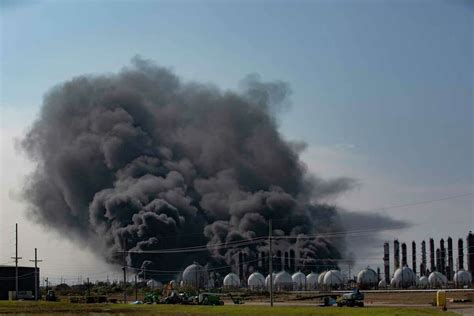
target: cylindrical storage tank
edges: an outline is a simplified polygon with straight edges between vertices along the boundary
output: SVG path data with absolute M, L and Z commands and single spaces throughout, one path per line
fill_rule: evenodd
M 428 277 L 424 276 L 422 276 L 421 278 L 420 276 L 418 287 L 424 289 L 428 288 L 429 286 L 429 282 Z
M 345 282 L 345 278 L 339 270 L 329 270 L 324 276 L 324 285 L 329 289 L 339 288 L 343 286 Z
M 325 274 L 329 271 L 325 271 L 321 273 L 318 277 L 318 285 L 319 287 L 323 287 L 324 285 L 324 278 Z
M 306 277 L 300 270 L 292 275 L 293 289 L 299 291 L 306 290 L 306 284 L 307 282 Z
M 472 280 L 471 273 L 467 272 L 469 271 L 462 270 L 458 270 L 454 275 L 453 281 L 454 281 L 456 287 L 466 287 L 464 286 L 470 287 L 472 283 L 471 280 Z
M 240 280 L 238 276 L 234 273 L 229 273 L 224 277 L 223 284 L 224 287 L 237 288 L 241 287 L 240 286 Z
M 268 290 L 270 287 L 270 273 L 265 279 L 265 286 Z M 273 272 L 272 275 L 273 280 L 273 284 L 274 286 L 275 282 L 276 273 Z
M 279 291 L 288 291 L 293 289 L 293 281 L 291 276 L 288 272 L 284 271 L 280 271 L 280 272 L 276 274 L 274 284 L 276 290 Z
M 182 280 L 184 285 L 192 286 L 198 288 L 205 288 L 208 284 L 209 277 L 207 272 L 204 267 L 196 263 L 194 263 L 186 268 L 183 272 Z
M 382 279 L 378 284 L 378 288 L 384 289 L 388 287 L 387 286 L 385 279 Z
M 258 272 L 253 272 L 249 277 L 247 282 L 248 286 L 249 289 L 254 290 L 261 290 L 265 288 L 265 278 L 262 274 Z
M 405 267 L 397 269 L 394 274 L 394 286 L 397 288 L 408 288 L 416 285 L 416 276 L 413 271 L 413 270 L 408 267 L 405 266 Z
M 159 281 L 152 279 L 151 279 L 146 283 L 147 285 L 150 289 L 161 290 L 163 289 L 163 284 Z
M 440 288 L 446 286 L 447 282 L 447 278 L 441 273 L 437 271 L 433 271 L 428 277 L 429 285 L 432 288 Z
M 368 268 L 361 270 L 357 275 L 357 283 L 360 289 L 367 289 L 375 287 L 378 283 L 378 278 L 377 274 L 373 269 Z
M 319 275 L 316 273 L 312 272 L 306 276 L 306 286 L 307 290 L 316 290 L 318 286 L 318 281 Z

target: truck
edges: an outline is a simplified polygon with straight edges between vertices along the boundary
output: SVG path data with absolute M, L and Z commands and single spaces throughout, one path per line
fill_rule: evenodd
M 364 294 L 362 293 L 357 289 L 349 293 L 346 293 L 341 296 L 337 298 L 336 302 L 337 306 L 342 307 L 342 306 L 355 307 L 355 306 L 362 307 L 364 306 Z

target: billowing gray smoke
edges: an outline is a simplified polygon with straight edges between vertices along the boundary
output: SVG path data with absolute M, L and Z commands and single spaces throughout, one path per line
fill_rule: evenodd
M 273 218 L 274 234 L 279 235 L 292 235 L 339 231 L 343 228 L 336 208 L 316 203 L 321 199 L 341 192 L 351 187 L 350 179 L 322 180 L 308 175 L 298 156 L 298 145 L 285 141 L 278 132 L 274 113 L 288 102 L 289 87 L 283 82 L 262 83 L 256 76 L 247 77 L 240 92 L 223 92 L 213 86 L 196 83 L 184 83 L 171 72 L 139 58 L 134 58 L 131 66 L 116 74 L 100 76 L 82 76 L 53 88 L 45 97 L 40 116 L 23 141 L 23 146 L 30 158 L 37 162 L 37 167 L 26 186 L 25 195 L 37 220 L 70 238 L 91 245 L 110 262 L 119 262 L 122 250 L 153 250 L 232 242 L 268 235 L 268 219 Z M 207 252 L 155 255 L 133 254 L 128 257 L 129 264 L 135 267 L 149 265 L 151 269 L 176 270 L 196 260 L 218 265 L 235 263 L 237 251 L 244 252 L 247 260 L 254 260 L 267 245 L 256 244 L 245 247 L 217 249 Z M 342 239 L 313 238 L 298 243 L 303 258 L 309 259 L 326 258 L 340 259 L 344 244 Z

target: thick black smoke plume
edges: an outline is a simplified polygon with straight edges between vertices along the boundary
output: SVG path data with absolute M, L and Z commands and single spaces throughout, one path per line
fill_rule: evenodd
M 134 58 L 131 66 L 116 74 L 100 76 L 81 76 L 53 88 L 45 97 L 40 115 L 23 141 L 23 146 L 30 158 L 37 162 L 37 167 L 26 186 L 25 195 L 37 220 L 70 238 L 91 245 L 110 262 L 120 262 L 123 250 L 153 250 L 232 242 L 268 235 L 268 219 L 273 218 L 274 234 L 279 235 L 297 235 L 344 230 L 339 214 L 334 207 L 318 204 L 318 200 L 347 190 L 353 184 L 350 179 L 324 180 L 309 176 L 298 155 L 299 145 L 284 140 L 278 131 L 274 112 L 288 104 L 289 87 L 283 82 L 263 83 L 255 75 L 246 79 L 241 92 L 223 92 L 213 86 L 196 83 L 184 83 L 170 71 L 139 58 Z M 135 267 L 146 265 L 153 269 L 176 270 L 196 260 L 216 264 L 234 264 L 239 251 L 245 252 L 247 261 L 254 260 L 266 247 L 265 243 L 236 249 L 230 248 L 206 252 L 159 255 L 147 254 L 133 254 L 128 257 L 129 264 Z M 339 259 L 344 246 L 342 239 L 314 238 L 298 241 L 298 248 L 307 263 L 319 258 Z

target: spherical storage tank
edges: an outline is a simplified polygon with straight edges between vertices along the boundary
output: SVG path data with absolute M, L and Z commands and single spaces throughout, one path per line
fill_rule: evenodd
M 378 287 L 381 288 L 386 288 L 387 286 L 385 279 L 383 279 L 378 283 Z
M 203 288 L 207 286 L 208 284 L 209 277 L 207 272 L 205 268 L 200 265 L 196 263 L 193 263 L 193 264 L 187 267 L 183 272 L 183 273 L 182 277 L 183 285 L 187 285 L 199 288 Z
M 378 278 L 377 274 L 373 269 L 367 268 L 360 271 L 357 276 L 357 283 L 361 289 L 366 289 L 376 286 L 378 282 Z
M 229 273 L 224 277 L 223 284 L 224 287 L 231 287 L 236 288 L 240 287 L 240 280 L 238 276 L 234 273 Z
M 390 287 L 392 288 L 396 288 L 396 283 L 395 278 L 392 278 L 390 282 Z
M 312 272 L 306 276 L 306 288 L 309 290 L 313 290 L 317 289 L 318 285 L 318 281 L 319 275 L 316 273 Z
M 324 280 L 323 282 L 326 287 L 331 288 L 335 288 L 340 287 L 345 283 L 345 279 L 341 272 L 338 270 L 331 270 L 327 272 L 326 272 L 324 276 Z
M 320 286 L 324 285 L 324 278 L 325 274 L 329 271 L 325 271 L 321 273 L 318 277 L 318 285 Z
M 264 289 L 265 287 L 265 278 L 262 274 L 258 272 L 253 272 L 249 277 L 247 282 L 248 284 L 249 289 L 253 290 Z
M 306 284 L 307 282 L 306 277 L 301 271 L 297 271 L 299 272 L 294 273 L 291 278 L 292 278 L 293 288 L 295 290 L 305 290 L 306 288 Z
M 421 276 L 419 280 L 418 287 L 425 289 L 428 288 L 429 284 L 429 282 L 428 277 L 424 276 Z
M 160 290 L 163 289 L 163 284 L 160 282 L 156 280 L 152 279 L 150 279 L 146 284 L 148 285 L 146 286 L 152 289 L 156 289 Z
M 456 287 L 472 286 L 471 285 L 471 283 L 472 277 L 470 272 L 463 270 L 459 270 L 454 274 L 454 278 L 453 279 L 455 283 Z
M 284 271 L 281 271 L 275 275 L 274 285 L 276 289 L 277 290 L 292 290 L 293 288 L 293 281 L 291 276 L 288 272 Z
M 405 267 L 397 269 L 394 274 L 394 284 L 393 284 L 395 288 L 406 288 L 417 285 L 416 284 L 416 276 L 412 269 L 409 269 L 411 268 L 405 266 Z
M 435 271 L 428 276 L 429 286 L 432 288 L 439 288 L 447 285 L 447 278 L 441 272 Z
M 270 288 L 270 273 L 265 279 L 265 286 L 266 288 Z M 273 284 L 275 284 L 275 281 L 276 273 L 273 272 L 272 274 Z

